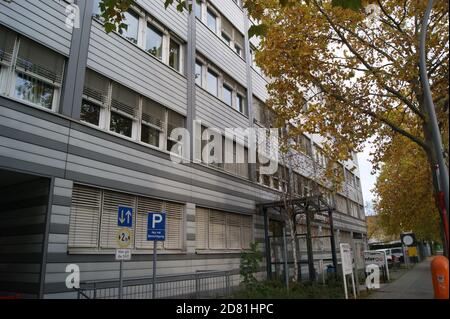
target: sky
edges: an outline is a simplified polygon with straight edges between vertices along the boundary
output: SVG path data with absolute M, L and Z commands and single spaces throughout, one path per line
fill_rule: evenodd
M 363 196 L 364 203 L 370 202 L 371 203 L 375 196 L 370 190 L 374 188 L 377 176 L 371 174 L 372 168 L 372 164 L 368 161 L 371 159 L 370 152 L 372 147 L 370 143 L 366 143 L 364 150 L 358 154 L 358 159 L 360 174 Z M 372 212 L 366 209 L 366 215 L 372 214 Z

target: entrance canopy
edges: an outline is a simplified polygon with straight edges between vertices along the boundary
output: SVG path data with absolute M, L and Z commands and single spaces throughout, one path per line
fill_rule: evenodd
M 268 212 L 269 210 L 277 212 L 282 216 L 288 209 L 292 215 L 285 214 L 294 220 L 294 225 L 298 225 L 302 220 L 306 222 L 306 234 L 296 234 L 297 237 L 306 237 L 309 274 L 310 281 L 315 279 L 314 257 L 312 243 L 312 238 L 323 238 L 327 237 L 330 239 L 332 260 L 335 272 L 337 269 L 337 262 L 333 220 L 333 212 L 335 209 L 325 201 L 321 195 L 315 195 L 299 198 L 262 203 L 258 205 L 264 216 L 265 243 L 267 272 L 268 278 L 272 278 L 272 265 L 270 241 Z M 330 235 L 320 236 L 312 236 L 311 229 L 311 224 L 316 224 L 327 225 L 330 229 Z M 302 261 L 293 261 L 300 264 Z

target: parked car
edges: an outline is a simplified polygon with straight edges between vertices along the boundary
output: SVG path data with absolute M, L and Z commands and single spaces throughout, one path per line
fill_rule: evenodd
M 393 260 L 391 252 L 391 249 L 379 249 L 375 250 L 378 251 L 385 252 L 387 261 L 388 261 L 388 263 L 392 262 Z
M 391 254 L 393 262 L 403 262 L 404 257 L 403 253 L 403 249 L 401 247 L 397 247 L 395 248 L 391 248 Z

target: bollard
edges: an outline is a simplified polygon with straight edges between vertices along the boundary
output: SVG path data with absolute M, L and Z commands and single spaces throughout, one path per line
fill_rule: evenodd
M 435 256 L 431 262 L 432 279 L 434 290 L 434 299 L 449 299 L 449 263 L 447 258 L 443 256 Z

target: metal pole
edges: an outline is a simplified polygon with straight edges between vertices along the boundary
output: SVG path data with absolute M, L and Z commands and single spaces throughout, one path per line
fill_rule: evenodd
M 155 299 L 156 287 L 156 272 L 157 254 L 157 242 L 155 239 L 153 247 L 153 274 L 152 293 L 152 299 Z
M 327 213 L 329 214 L 330 232 L 330 237 L 332 253 L 333 267 L 334 265 L 335 274 L 337 274 L 338 268 L 337 270 L 338 264 L 337 259 L 336 248 L 334 226 L 332 212 L 332 210 L 331 210 Z
M 120 260 L 120 264 L 119 277 L 119 299 L 123 299 L 123 260 Z
M 448 169 L 445 162 L 443 145 L 436 115 L 429 82 L 428 77 L 426 63 L 426 45 L 427 27 L 433 4 L 433 0 L 429 0 L 422 23 L 420 39 L 420 76 L 424 93 L 425 103 L 428 112 L 430 124 L 430 127 L 434 142 L 434 150 L 439 168 L 439 169 L 440 191 L 444 192 L 446 215 L 445 217 L 448 221 L 449 203 L 449 178 Z M 447 242 L 448 238 L 446 238 Z
M 311 233 L 311 226 L 310 215 L 308 210 L 308 206 L 307 206 L 305 211 L 306 217 L 307 235 L 306 233 L 307 245 L 308 264 L 309 274 L 309 279 L 312 283 L 315 279 L 315 275 L 314 262 L 313 251 Z
M 285 276 L 285 280 L 286 288 L 288 291 L 289 287 L 289 275 L 288 260 L 287 262 L 288 256 L 287 248 L 286 235 L 285 227 L 284 224 L 282 230 L 283 234 L 283 238 L 284 254 L 284 262 Z
M 269 223 L 267 211 L 267 208 L 263 208 L 264 222 L 265 243 L 265 249 L 266 267 L 267 277 L 269 280 L 272 279 L 272 275 L 271 254 L 270 240 L 269 233 Z

